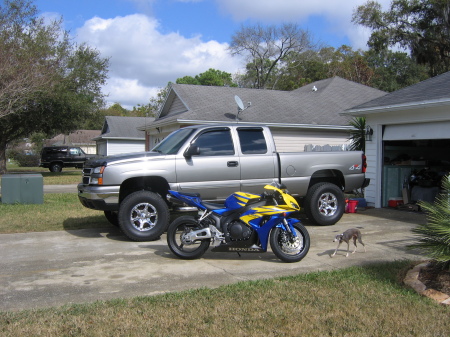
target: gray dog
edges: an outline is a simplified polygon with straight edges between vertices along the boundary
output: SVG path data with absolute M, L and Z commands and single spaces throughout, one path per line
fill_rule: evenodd
M 356 252 L 357 247 L 356 240 L 357 240 L 363 245 L 365 253 L 366 251 L 365 246 L 363 242 L 362 241 L 362 237 L 361 233 L 358 229 L 354 228 L 353 228 L 346 230 L 344 233 L 336 235 L 334 240 L 332 241 L 334 242 L 338 241 L 338 245 L 335 251 L 331 256 L 332 257 L 335 255 L 338 249 L 342 242 L 346 242 L 348 247 L 347 248 L 346 258 L 349 254 L 349 248 L 350 240 L 354 239 L 353 240 L 353 241 L 355 248 L 352 254 Z

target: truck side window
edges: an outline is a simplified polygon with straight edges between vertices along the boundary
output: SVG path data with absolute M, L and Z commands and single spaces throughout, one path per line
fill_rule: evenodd
M 70 148 L 70 155 L 79 155 L 80 153 L 78 149 L 76 148 Z
M 234 155 L 234 148 L 230 132 L 229 130 L 212 130 L 202 134 L 196 139 L 194 144 L 199 147 L 200 151 L 200 156 L 211 156 L 230 155 Z
M 267 153 L 267 146 L 262 129 L 256 128 L 247 129 L 245 128 L 239 128 L 238 133 L 240 142 L 241 150 L 243 154 L 263 154 Z

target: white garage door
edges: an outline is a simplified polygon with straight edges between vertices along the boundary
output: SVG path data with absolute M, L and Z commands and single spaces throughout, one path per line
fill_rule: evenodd
M 383 136 L 383 140 L 387 141 L 390 140 L 412 140 L 435 139 L 446 139 L 450 138 L 450 121 L 446 122 L 425 123 L 417 124 L 388 125 L 386 125 Z

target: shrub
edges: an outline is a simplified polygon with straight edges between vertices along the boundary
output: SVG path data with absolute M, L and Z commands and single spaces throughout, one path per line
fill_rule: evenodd
M 443 268 L 450 270 L 450 185 L 450 175 L 443 178 L 443 192 L 438 195 L 434 203 L 420 202 L 418 203 L 425 211 L 427 215 L 427 223 L 419 225 L 419 226 L 412 230 L 419 238 L 417 243 L 408 246 L 412 248 L 417 248 L 424 252 L 425 255 L 434 260 Z
M 12 150 L 9 157 L 15 161 L 19 167 L 35 167 L 39 166 L 40 162 L 40 157 L 39 155 L 31 154 L 27 154 L 16 152 L 12 152 Z

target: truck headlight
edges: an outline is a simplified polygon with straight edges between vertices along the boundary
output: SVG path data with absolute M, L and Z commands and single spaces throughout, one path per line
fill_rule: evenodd
M 95 167 L 92 171 L 90 180 L 90 184 L 101 185 L 103 184 L 103 174 L 105 167 L 106 166 L 102 166 L 98 167 Z
M 102 183 L 102 178 L 91 178 L 90 182 L 91 184 L 102 185 L 103 181 Z
M 92 173 L 99 174 L 103 174 L 103 172 L 105 168 L 105 166 L 101 166 L 99 167 L 95 167 L 92 172 Z

